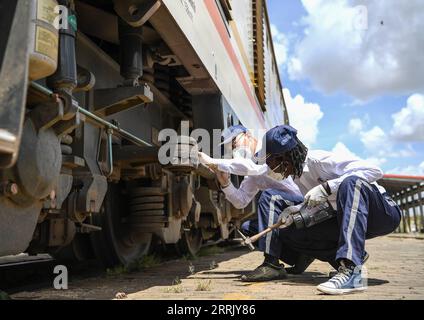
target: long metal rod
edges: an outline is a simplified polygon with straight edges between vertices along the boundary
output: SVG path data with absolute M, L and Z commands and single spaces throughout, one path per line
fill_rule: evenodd
M 117 134 L 123 138 L 139 146 L 144 147 L 152 147 L 152 145 L 145 141 L 139 138 L 125 130 L 120 128 L 117 126 L 107 121 L 87 110 L 83 108 L 76 104 L 75 106 L 78 111 L 79 112 L 92 120 L 105 127 L 112 130 L 114 134 Z M 48 96 L 53 96 L 54 93 L 49 89 L 35 82 L 30 82 L 30 86 Z

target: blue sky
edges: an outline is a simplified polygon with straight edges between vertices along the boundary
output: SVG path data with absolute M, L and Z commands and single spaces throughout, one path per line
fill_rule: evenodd
M 268 9 L 273 30 L 274 41 L 290 117 L 293 125 L 304 133 L 304 138 L 311 148 L 328 150 L 355 155 L 379 165 L 387 173 L 424 175 L 424 56 L 424 37 L 417 31 L 424 30 L 424 12 L 423 1 L 415 0 L 405 1 L 387 0 L 384 5 L 376 0 L 369 0 L 366 7 L 361 6 L 361 1 L 347 0 L 267 0 Z

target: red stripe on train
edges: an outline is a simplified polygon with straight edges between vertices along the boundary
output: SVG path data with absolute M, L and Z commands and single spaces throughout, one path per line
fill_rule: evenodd
M 265 128 L 265 123 L 263 114 L 259 109 L 255 99 L 245 78 L 243 74 L 242 69 L 238 60 L 236 54 L 228 36 L 228 34 L 220 13 L 216 5 L 215 0 L 204 0 L 204 2 L 214 23 L 229 56 L 236 70 L 250 101 L 252 106 L 254 110 L 258 116 L 264 128 Z

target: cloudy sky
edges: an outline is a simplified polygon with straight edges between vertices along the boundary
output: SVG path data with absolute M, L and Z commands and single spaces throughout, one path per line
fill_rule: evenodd
M 357 156 L 379 165 L 386 173 L 424 175 L 424 0 L 400 0 L 267 0 L 276 52 L 284 88 L 284 93 L 292 125 L 298 128 L 302 137 L 311 148 L 329 150 Z

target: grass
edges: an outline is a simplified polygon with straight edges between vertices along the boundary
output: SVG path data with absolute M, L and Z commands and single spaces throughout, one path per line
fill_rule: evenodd
M 196 287 L 195 291 L 199 291 L 203 292 L 205 291 L 209 291 L 211 290 L 211 286 L 212 282 L 211 280 L 205 280 L 207 281 L 202 281 L 198 282 Z
M 110 276 L 116 276 L 130 273 L 127 266 L 120 265 L 113 268 L 108 268 L 106 271 L 107 275 Z
M 0 300 L 8 300 L 12 299 L 10 297 L 6 292 L 0 291 Z
M 187 255 L 183 255 L 181 258 L 182 261 L 194 261 L 198 260 L 199 257 L 198 256 L 194 256 L 190 254 L 185 254 Z
M 199 257 L 203 257 L 212 255 L 221 254 L 225 252 L 225 248 L 217 246 L 207 246 L 209 247 L 205 247 L 200 250 L 197 256 Z
M 182 285 L 175 285 L 177 286 L 172 286 L 167 288 L 165 291 L 165 293 L 173 293 L 178 294 L 183 292 L 184 291 Z
M 161 259 L 154 255 L 146 255 L 126 266 L 122 265 L 109 269 L 106 270 L 107 275 L 110 276 L 117 276 L 125 274 L 128 274 L 132 272 L 136 272 L 148 269 L 154 267 L 158 265 L 162 262 Z
M 176 277 L 173 282 L 173 286 L 180 285 L 182 284 L 182 282 L 180 278 L 178 277 Z
M 173 285 L 167 288 L 166 287 L 165 293 L 181 293 L 183 292 L 183 288 L 181 279 L 178 277 L 176 277 L 173 281 Z
M 143 270 L 157 266 L 162 262 L 161 259 L 154 255 L 146 255 L 137 260 L 131 264 L 129 266 L 130 270 L 133 271 L 139 271 Z

